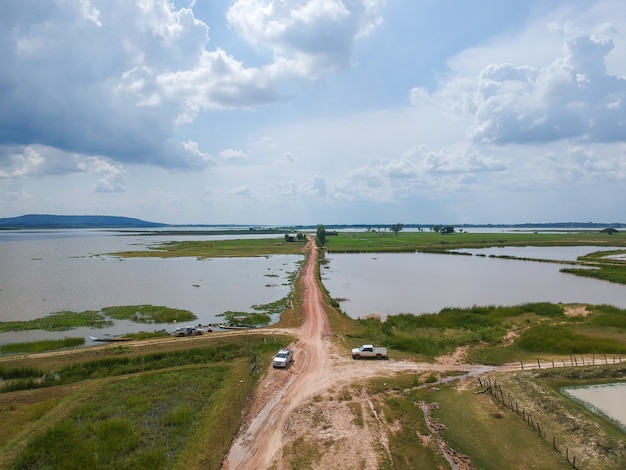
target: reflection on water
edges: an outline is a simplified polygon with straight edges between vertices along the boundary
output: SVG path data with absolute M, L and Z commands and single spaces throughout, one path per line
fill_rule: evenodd
M 171 242 L 171 237 L 118 236 L 115 232 L 80 230 L 13 232 L 0 235 L 0 321 L 31 320 L 54 312 L 68 310 L 72 311 L 99 310 L 105 306 L 150 304 L 190 310 L 200 319 L 195 321 L 204 324 L 220 322 L 223 318 L 215 316 L 226 311 L 251 311 L 251 306 L 273 302 L 287 295 L 290 290 L 288 277 L 302 259 L 302 255 L 286 255 L 250 258 L 218 258 L 203 260 L 192 258 L 172 258 L 168 259 L 148 258 L 120 259 L 99 254 L 111 252 L 144 249 L 148 245 L 167 240 Z M 172 325 L 140 325 L 128 322 L 116 322 L 116 327 L 98 331 L 97 335 L 160 329 L 172 329 Z M 41 331 L 0 334 L 0 343 L 41 339 Z M 88 328 L 57 333 L 46 333 L 45 338 L 58 338 L 94 334 Z M 189 236 L 184 239 L 207 239 L 207 236 Z
M 345 300 L 341 302 L 341 309 L 354 319 L 372 313 L 377 313 L 383 316 L 401 313 L 435 313 L 446 307 L 470 307 L 474 305 L 514 305 L 539 301 L 570 303 L 610 304 L 626 309 L 626 286 L 558 272 L 562 265 L 549 263 L 470 256 L 413 253 L 390 253 L 386 254 L 334 254 L 326 256 L 330 263 L 322 267 L 323 282 L 332 297 Z
M 613 384 L 595 385 L 591 386 L 567 388 L 561 389 L 564 393 L 583 403 L 587 408 L 596 413 L 600 412 L 619 424 L 625 431 L 626 429 L 626 399 L 626 383 L 615 383 Z

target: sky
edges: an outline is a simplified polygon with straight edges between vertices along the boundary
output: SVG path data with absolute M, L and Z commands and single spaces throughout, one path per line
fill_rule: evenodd
M 4 0 L 0 26 L 0 217 L 36 214 L 116 215 L 172 224 L 312 225 L 319 224 L 419 224 L 591 222 L 626 222 L 626 3 L 622 0 L 172 0 Z

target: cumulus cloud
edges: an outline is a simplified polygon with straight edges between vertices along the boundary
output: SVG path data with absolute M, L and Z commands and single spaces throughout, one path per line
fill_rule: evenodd
M 83 172 L 88 168 L 90 162 L 84 161 L 78 154 L 68 154 L 51 147 L 36 145 L 30 145 L 28 146 L 0 146 L 0 176 L 20 178 L 27 178 Z
M 188 8 L 179 8 L 167 0 L 146 0 L 138 2 L 123 0 L 25 1 L 5 3 L 0 24 L 0 145 L 25 147 L 37 145 L 65 152 L 70 160 L 76 156 L 100 156 L 126 164 L 148 164 L 166 168 L 200 168 L 211 162 L 212 158 L 195 146 L 173 141 L 176 127 L 194 121 L 199 112 L 228 109 L 253 109 L 289 99 L 290 81 L 316 80 L 327 71 L 348 64 L 353 44 L 358 37 L 366 34 L 380 22 L 379 12 L 383 0 L 315 0 L 290 2 L 237 0 L 231 6 L 227 14 L 233 28 L 251 44 L 271 49 L 274 54 L 270 62 L 250 68 L 221 48 L 209 49 L 209 28 Z M 32 157 L 30 166 L 38 164 Z
M 382 22 L 381 9 L 384 4 L 384 0 L 295 0 L 288 2 L 277 0 L 236 0 L 229 9 L 227 16 L 229 23 L 246 41 L 255 46 L 270 49 L 276 58 L 277 70 L 284 67 L 305 76 L 320 78 L 320 73 L 350 65 L 352 49 L 357 38 L 367 35 Z
M 219 153 L 221 157 L 227 160 L 240 160 L 244 159 L 248 156 L 247 155 L 244 151 L 240 150 L 231 149 L 227 149 Z
M 408 197 L 427 196 L 437 193 L 447 193 L 462 188 L 469 189 L 476 188 L 479 183 L 490 180 L 497 174 L 508 170 L 514 164 L 511 160 L 504 157 L 492 155 L 488 151 L 469 144 L 455 144 L 435 151 L 424 145 L 417 146 L 396 158 L 372 159 L 367 163 L 351 170 L 333 184 L 329 194 L 342 200 L 351 200 L 362 199 L 376 201 L 398 201 Z
M 614 46 L 611 38 L 583 34 L 566 39 L 562 56 L 553 61 L 549 66 L 539 69 L 527 66 L 518 66 L 511 64 L 494 64 L 485 68 L 477 79 L 472 105 L 473 121 L 468 134 L 474 142 L 488 142 L 502 145 L 509 143 L 542 143 L 568 139 L 590 142 L 614 142 L 623 141 L 626 134 L 626 80 L 606 73 L 605 58 Z

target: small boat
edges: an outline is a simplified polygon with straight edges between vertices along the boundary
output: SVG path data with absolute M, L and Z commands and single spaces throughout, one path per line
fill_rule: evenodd
M 122 337 L 116 336 L 110 336 L 98 337 L 90 336 L 91 341 L 110 342 L 125 341 L 129 341 L 133 338 Z
M 225 324 L 216 325 L 220 328 L 225 329 L 236 330 L 251 329 L 256 328 L 255 326 L 239 325 L 231 324 L 227 325 Z

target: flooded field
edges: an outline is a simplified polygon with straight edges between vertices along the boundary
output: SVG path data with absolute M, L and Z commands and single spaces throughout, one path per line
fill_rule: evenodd
M 341 309 L 354 319 L 374 312 L 383 316 L 401 313 L 435 313 L 446 307 L 470 307 L 474 305 L 514 305 L 530 302 L 537 302 L 609 304 L 626 309 L 626 286 L 559 272 L 563 265 L 550 263 L 472 256 L 413 253 L 359 254 L 337 254 L 327 255 L 328 263 L 323 266 L 321 274 L 324 284 L 332 297 L 340 300 Z M 537 247 L 528 247 L 526 252 L 524 248 L 494 249 L 501 255 L 537 257 L 538 255 L 549 256 L 553 259 L 565 259 L 598 250 L 593 247 L 550 247 L 542 250 Z

